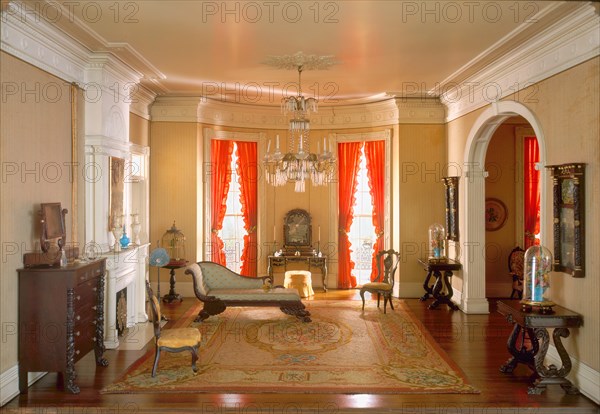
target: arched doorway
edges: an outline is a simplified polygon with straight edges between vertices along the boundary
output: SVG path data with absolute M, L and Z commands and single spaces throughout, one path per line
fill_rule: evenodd
M 464 208 L 465 216 L 463 233 L 464 239 L 462 259 L 463 265 L 463 283 L 461 299 L 461 309 L 466 313 L 489 313 L 489 305 L 486 296 L 485 281 L 485 243 L 486 239 L 484 221 L 485 187 L 485 178 L 487 174 L 484 167 L 486 154 L 489 142 L 497 128 L 507 119 L 514 116 L 521 116 L 531 125 L 537 138 L 540 151 L 540 158 L 539 167 L 542 172 L 546 164 L 546 152 L 544 135 L 539 122 L 533 113 L 523 104 L 513 101 L 495 102 L 480 115 L 471 129 L 466 143 L 464 158 L 465 171 L 464 182 Z M 546 193 L 545 189 L 546 174 L 541 173 L 541 235 L 543 244 L 546 235 L 543 217 L 546 217 Z

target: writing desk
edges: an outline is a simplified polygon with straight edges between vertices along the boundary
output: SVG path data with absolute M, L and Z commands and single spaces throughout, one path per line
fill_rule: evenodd
M 268 258 L 268 274 L 272 279 L 273 275 L 273 267 L 284 267 L 284 271 L 287 271 L 288 263 L 297 263 L 306 264 L 308 271 L 312 268 L 318 268 L 321 272 L 322 280 L 322 284 L 324 292 L 327 292 L 327 256 L 305 255 L 296 256 L 294 255 L 286 255 L 276 256 L 270 255 Z

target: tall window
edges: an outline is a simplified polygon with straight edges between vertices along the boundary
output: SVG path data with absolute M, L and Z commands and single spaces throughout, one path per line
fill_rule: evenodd
M 349 237 L 351 245 L 351 260 L 355 263 L 354 272 L 359 285 L 370 282 L 370 277 L 372 269 L 372 260 L 373 248 L 376 236 L 373 224 L 373 202 L 369 186 L 366 159 L 364 152 L 364 145 L 360 150 L 360 159 L 359 169 L 357 177 L 357 186 L 355 194 L 355 202 L 353 206 L 354 216 L 352 224 L 350 228 Z
M 236 169 L 238 160 L 237 155 L 237 145 L 234 143 L 230 166 L 230 175 L 231 179 L 226 200 L 226 210 L 222 228 L 219 232 L 219 235 L 224 244 L 224 250 L 226 258 L 226 267 L 239 274 L 242 265 L 241 258 L 244 245 L 244 237 L 247 233 L 244 227 L 242 208 L 240 200 L 241 190 Z
M 257 142 L 244 141 L 212 140 L 211 145 L 211 197 L 210 260 L 228 267 L 232 270 L 246 276 L 257 276 L 257 244 L 256 235 L 257 213 L 257 181 L 258 177 L 257 160 Z
M 376 277 L 376 252 L 384 249 L 385 195 L 385 141 L 353 142 L 346 142 L 338 143 L 339 174 L 338 195 L 339 234 L 338 243 L 338 288 L 353 288 L 359 283 L 365 283 L 358 275 L 370 274 L 369 280 L 373 281 Z M 365 264 L 363 258 L 371 245 L 371 265 Z

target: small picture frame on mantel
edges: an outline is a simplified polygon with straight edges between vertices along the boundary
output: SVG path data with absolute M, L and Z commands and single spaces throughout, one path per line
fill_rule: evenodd
M 585 163 L 571 163 L 567 164 L 545 166 L 550 170 L 553 181 L 553 225 L 554 247 L 553 270 L 570 274 L 574 277 L 584 277 L 585 251 Z

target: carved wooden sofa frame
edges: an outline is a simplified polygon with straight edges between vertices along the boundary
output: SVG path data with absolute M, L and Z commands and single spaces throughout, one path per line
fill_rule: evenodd
M 200 322 L 211 316 L 224 312 L 227 307 L 244 306 L 278 306 L 283 313 L 294 316 L 304 322 L 310 322 L 310 312 L 306 310 L 296 289 L 286 289 L 282 287 L 272 287 L 272 280 L 271 276 L 255 277 L 249 277 L 238 274 L 219 264 L 207 261 L 202 261 L 186 267 L 185 273 L 192 276 L 195 295 L 204 304 L 195 321 Z

